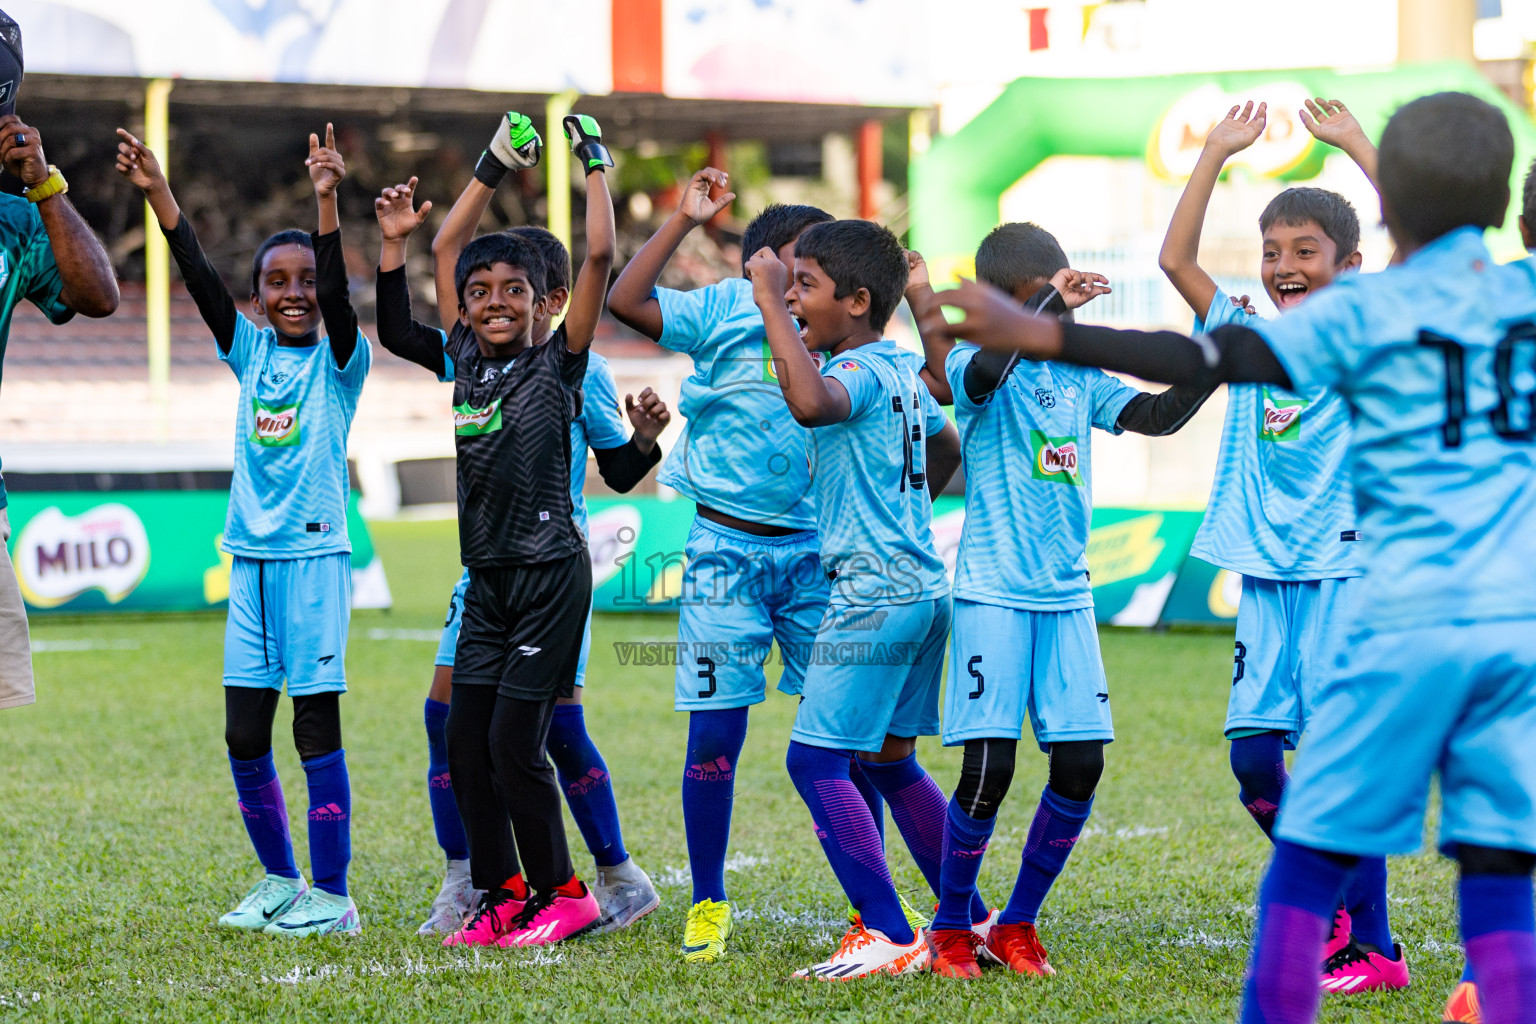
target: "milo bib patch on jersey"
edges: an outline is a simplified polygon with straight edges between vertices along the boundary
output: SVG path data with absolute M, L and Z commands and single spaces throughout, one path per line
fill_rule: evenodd
M 253 443 L 267 447 L 282 447 L 299 445 L 301 437 L 299 418 L 300 403 L 278 406 L 268 406 L 259 399 L 253 399 L 253 406 L 255 427 L 250 439 Z
M 1039 431 L 1031 431 L 1030 436 L 1034 455 L 1032 478 L 1083 487 L 1084 481 L 1079 471 L 1079 442 L 1075 436 L 1059 437 L 1050 437 Z
M 1262 422 L 1260 428 L 1260 441 L 1285 442 L 1300 440 L 1303 410 L 1309 404 L 1306 399 L 1289 398 L 1277 396 L 1266 387 L 1262 391 L 1263 403 Z
M 501 400 L 498 398 L 485 408 L 476 408 L 466 402 L 453 408 L 455 434 L 461 436 L 474 436 L 488 434 L 502 429 Z
M 762 342 L 763 376 L 763 381 L 777 384 L 779 380 L 777 364 L 769 344 L 766 339 Z M 811 355 L 816 365 L 820 368 L 824 362 L 822 354 L 814 351 Z

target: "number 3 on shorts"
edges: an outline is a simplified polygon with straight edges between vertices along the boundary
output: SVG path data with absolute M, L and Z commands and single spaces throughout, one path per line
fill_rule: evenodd
M 697 676 L 707 682 L 707 689 L 699 690 L 697 695 L 701 698 L 708 698 L 714 696 L 717 692 L 716 669 L 715 662 L 709 658 L 698 658 L 697 663 L 702 666 Z

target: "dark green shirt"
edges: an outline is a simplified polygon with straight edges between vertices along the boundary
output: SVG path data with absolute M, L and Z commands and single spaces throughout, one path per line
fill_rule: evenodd
M 20 197 L 0 193 L 0 366 L 2 366 L 14 309 L 24 298 L 31 301 L 55 324 L 63 324 L 74 315 L 61 298 L 62 282 L 49 239 L 36 206 Z M 3 478 L 0 478 L 0 509 L 6 506 Z

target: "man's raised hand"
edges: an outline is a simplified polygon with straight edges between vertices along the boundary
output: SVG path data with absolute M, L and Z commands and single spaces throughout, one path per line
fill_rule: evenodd
M 333 195 L 336 187 L 347 176 L 343 159 L 335 147 L 334 127 L 327 122 L 323 147 L 315 133 L 309 135 L 309 155 L 305 162 L 318 197 L 327 197 Z
M 635 434 L 647 448 L 663 431 L 670 422 L 671 414 L 664 401 L 648 386 L 640 394 L 638 400 L 632 395 L 626 393 L 625 400 L 626 413 L 634 429 Z
M 117 147 L 116 170 L 137 188 L 146 193 L 165 185 L 166 181 L 155 154 L 135 137 L 124 129 L 118 128 L 117 133 L 120 139 Z
M 424 202 L 419 209 L 413 208 L 414 191 L 419 180 L 414 176 L 406 183 L 385 188 L 374 202 L 375 210 L 383 238 L 387 241 L 396 241 L 406 238 L 420 226 L 432 207 L 431 201 Z
M 1305 108 L 1299 111 L 1300 119 L 1308 131 L 1320 141 L 1347 151 L 1354 142 L 1369 141 L 1357 120 L 1341 101 L 1318 97 L 1305 100 Z
M 930 286 L 930 278 L 928 268 L 924 257 L 918 252 L 914 250 L 908 250 L 905 254 L 909 273 L 908 281 L 903 293 L 910 295 L 915 291 Z
M 39 132 L 33 127 L 26 125 L 14 114 L 0 115 L 0 161 L 5 169 L 21 180 L 28 188 L 41 184 L 49 178 L 50 172 L 43 151 Z
M 1219 153 L 1224 159 L 1253 145 L 1262 135 L 1267 123 L 1267 104 L 1263 102 L 1258 103 L 1256 109 L 1253 101 L 1249 101 L 1240 108 L 1235 105 L 1229 110 L 1226 117 L 1214 127 L 1208 135 L 1205 146 Z
M 717 188 L 723 190 L 727 187 L 728 173 L 712 167 L 707 167 L 693 175 L 683 192 L 677 211 L 695 226 L 706 223 L 728 206 L 736 197 L 734 192 L 725 192 L 716 199 L 710 198 L 710 193 Z

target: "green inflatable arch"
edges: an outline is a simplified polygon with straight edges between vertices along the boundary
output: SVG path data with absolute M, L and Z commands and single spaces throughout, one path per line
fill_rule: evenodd
M 1523 253 L 1515 226 L 1522 179 L 1536 152 L 1536 125 L 1472 66 L 1447 62 L 1356 73 L 1316 68 L 1111 79 L 1018 79 L 1008 86 L 1000 97 L 959 132 L 935 140 L 929 152 L 913 164 L 910 177 L 912 244 L 926 256 L 938 280 L 971 271 L 976 245 L 998 221 L 1000 196 L 1045 158 L 1058 154 L 1146 159 L 1163 173 L 1188 175 L 1188 167 L 1169 166 L 1196 153 L 1213 111 L 1247 98 L 1270 103 L 1272 129 L 1284 137 L 1272 142 L 1256 172 L 1286 179 L 1311 178 L 1321 170 L 1324 155 L 1335 151 L 1297 130 L 1300 124 L 1278 125 L 1276 114 L 1306 95 L 1343 99 L 1370 136 L 1377 139 L 1392 111 L 1417 96 L 1445 90 L 1470 91 L 1504 109 L 1516 136 L 1516 157 L 1512 189 L 1515 205 L 1503 228 L 1490 233 L 1490 244 L 1503 259 Z M 1373 220 L 1377 211 L 1361 210 L 1363 216 Z

